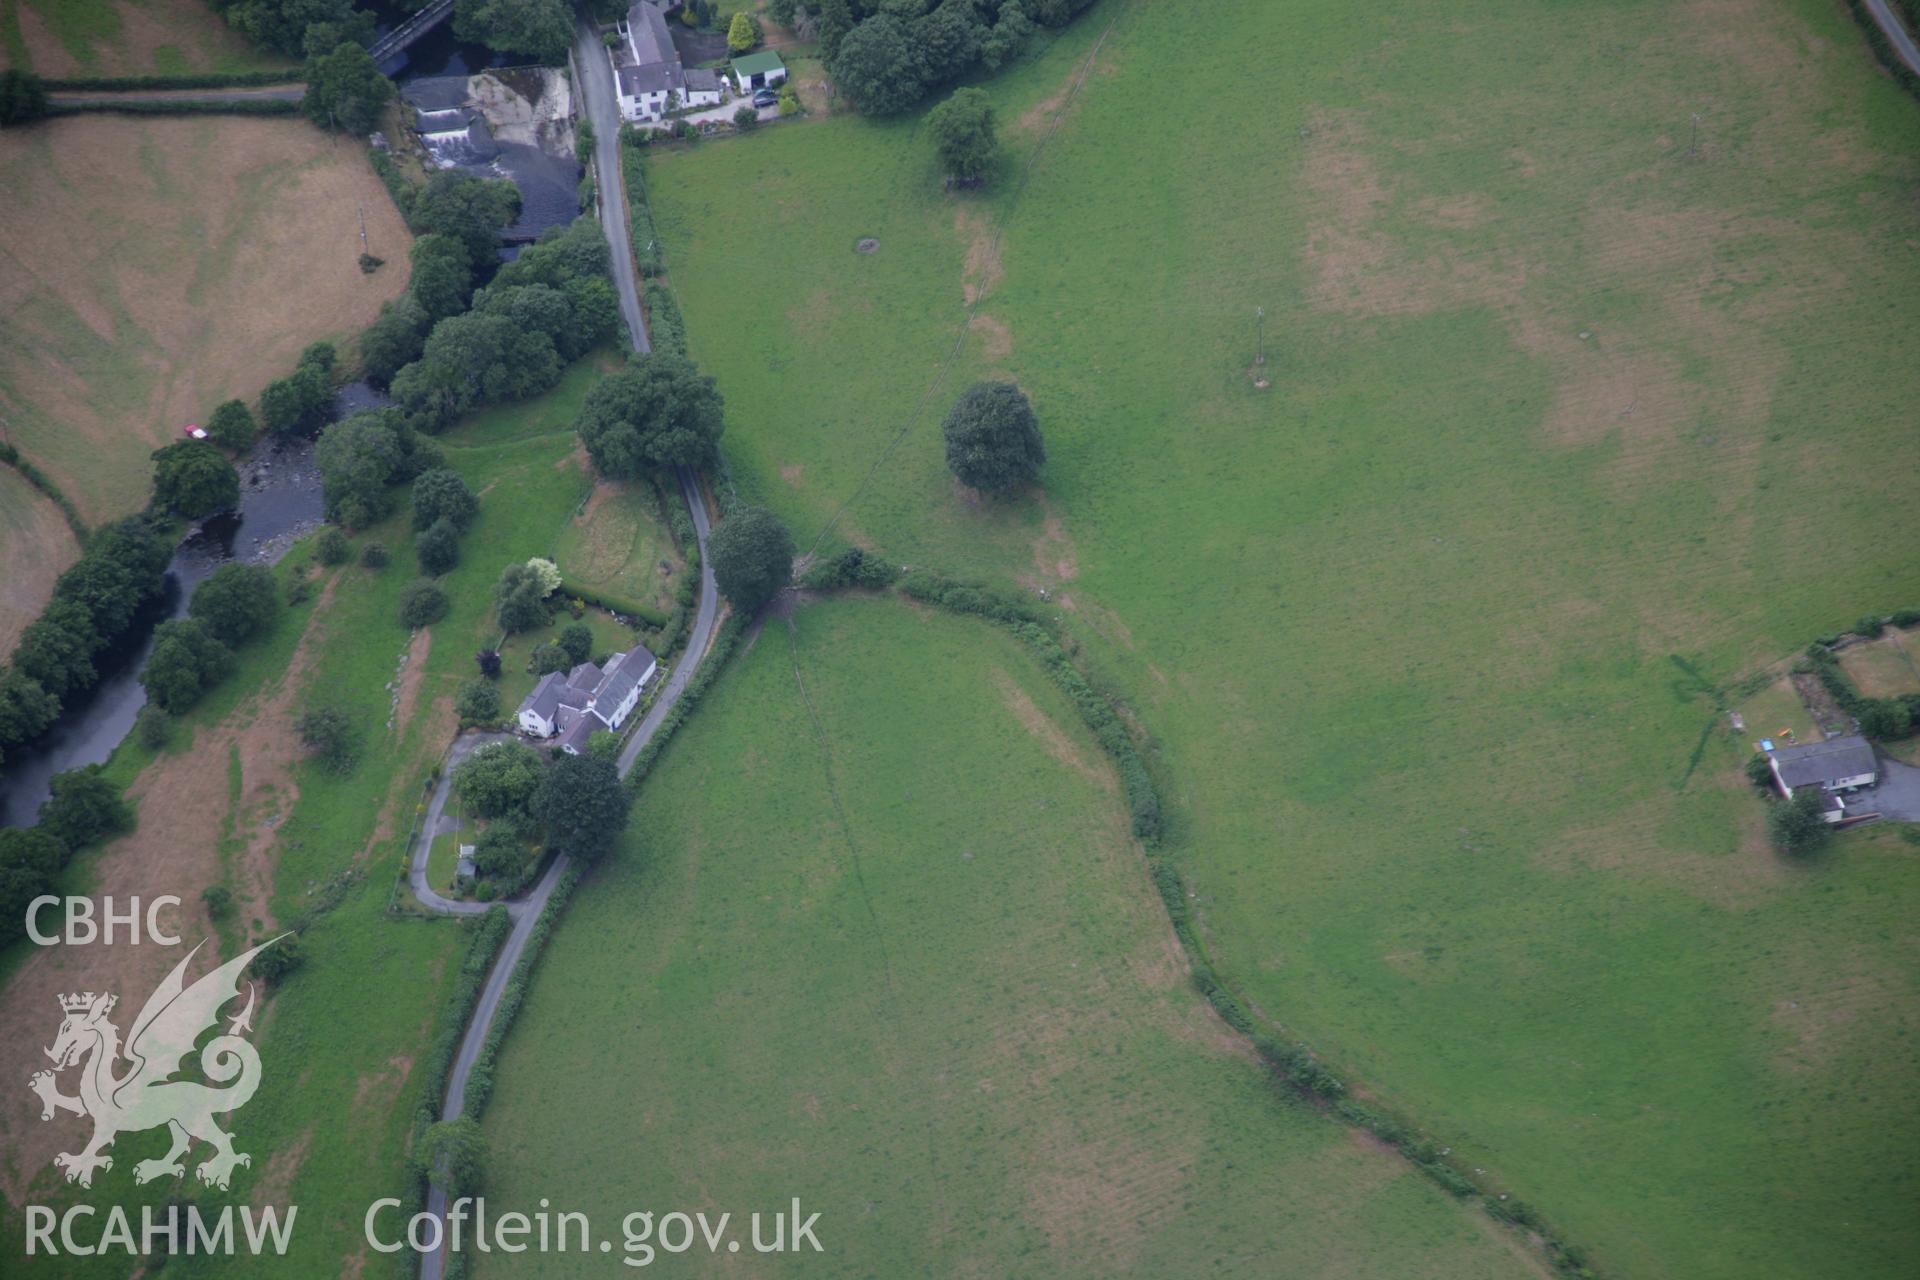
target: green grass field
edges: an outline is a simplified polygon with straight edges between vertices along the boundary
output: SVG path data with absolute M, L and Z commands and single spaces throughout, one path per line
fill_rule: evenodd
M 1284 1096 L 1194 992 L 1126 828 L 1111 768 L 1030 654 L 993 628 L 880 600 L 814 605 L 761 631 L 644 785 L 626 843 L 575 895 L 504 1052 L 487 1121 L 489 1206 L 586 1210 L 604 1236 L 632 1209 L 734 1211 L 739 1222 L 797 1197 L 820 1214 L 821 1255 L 782 1260 L 783 1275 L 1151 1275 L 1234 1274 L 1487 1276 L 1531 1274 L 1523 1254 L 1481 1213 L 1450 1200 L 1400 1161 Z M 525 1255 L 508 1266 L 481 1258 L 476 1274 L 598 1274 L 603 1258 Z M 692 1254 L 667 1261 L 694 1274 L 724 1273 L 729 1263 Z M 595 1084 L 556 1095 L 555 1079 Z
M 834 117 L 654 157 L 648 185 L 694 352 L 728 397 L 727 455 L 744 496 L 771 504 L 808 544 L 861 543 L 902 559 L 1044 589 L 1146 726 L 1213 957 L 1251 1002 L 1529 1201 L 1609 1274 L 1697 1277 L 1903 1275 L 1920 1249 L 1915 1198 L 1916 863 L 1890 832 L 1855 834 L 1808 867 L 1776 859 L 1737 768 L 1748 749 L 1674 655 L 1723 685 L 1859 615 L 1920 601 L 1920 567 L 1900 537 L 1920 449 L 1910 422 L 1920 371 L 1904 352 L 1920 295 L 1913 203 L 1920 109 L 1879 72 L 1842 8 L 1812 1 L 1566 6 L 1223 4 L 1208 11 L 1108 0 L 1037 59 L 991 82 L 1008 148 L 1001 175 L 980 194 L 944 194 L 918 125 Z M 970 379 L 1012 376 L 1031 394 L 1049 439 L 1043 494 L 983 508 L 957 493 L 942 464 L 937 420 Z M 1255 307 L 1265 307 L 1266 391 L 1254 388 Z M 1064 99 L 1108 23 L 1083 87 Z

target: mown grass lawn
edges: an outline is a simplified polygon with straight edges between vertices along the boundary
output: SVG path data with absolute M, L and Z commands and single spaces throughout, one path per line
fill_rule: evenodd
M 1843 9 L 1821 3 L 1376 5 L 1226 3 L 1207 12 L 1112 0 L 1091 10 L 1048 54 L 989 83 L 1009 146 L 1002 174 L 982 193 L 943 193 L 917 122 L 811 121 L 652 159 L 648 185 L 694 353 L 728 397 L 727 455 L 743 496 L 772 505 L 800 535 L 1044 590 L 1147 726 L 1212 955 L 1253 1003 L 1539 1208 L 1610 1275 L 1902 1275 L 1920 1250 L 1910 1143 L 1920 997 L 1911 915 L 1920 869 L 1891 832 L 1851 834 L 1813 865 L 1785 864 L 1761 840 L 1761 808 L 1738 774 L 1748 746 L 1674 656 L 1723 686 L 1861 615 L 1920 602 L 1920 567 L 1900 537 L 1920 456 L 1910 417 L 1920 378 L 1900 339 L 1915 323 L 1916 105 L 1877 70 Z M 962 386 L 983 374 L 1015 378 L 1034 399 L 1051 451 L 1042 493 L 992 506 L 959 495 L 944 471 L 937 421 Z M 1267 391 L 1254 387 L 1255 308 L 1264 307 Z M 1070 102 L 1084 52 L 1113 28 Z
M 502 1057 L 487 1123 L 489 1205 L 533 1208 L 541 1197 L 591 1215 L 597 1236 L 612 1236 L 631 1209 L 732 1211 L 744 1240 L 748 1214 L 800 1201 L 819 1213 L 822 1254 L 784 1260 L 783 1272 L 816 1275 L 1076 1275 L 1311 1274 L 1468 1276 L 1527 1275 L 1530 1267 L 1481 1213 L 1454 1203 L 1403 1163 L 1282 1095 L 1193 990 L 1130 838 L 1112 769 L 1030 654 L 990 626 L 876 599 L 804 607 L 791 631 L 774 619 L 726 674 L 640 791 L 629 838 L 573 897 Z M 597 1274 L 602 1257 L 480 1258 L 476 1274 Z M 726 1254 L 664 1260 L 698 1275 L 730 1270 Z M 553 1080 L 591 1080 L 590 1096 L 557 1106 Z

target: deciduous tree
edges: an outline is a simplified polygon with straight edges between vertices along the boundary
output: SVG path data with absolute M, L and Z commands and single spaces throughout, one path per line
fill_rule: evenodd
M 740 508 L 721 522 L 711 538 L 710 547 L 717 586 L 737 610 L 750 614 L 790 581 L 794 548 L 790 534 L 778 518 L 764 508 L 749 506 Z
M 958 400 L 943 423 L 947 462 L 954 475 L 964 484 L 987 493 L 1002 493 L 1032 480 L 1047 457 L 1037 422 L 1026 396 L 1012 383 L 983 382 L 974 384 Z

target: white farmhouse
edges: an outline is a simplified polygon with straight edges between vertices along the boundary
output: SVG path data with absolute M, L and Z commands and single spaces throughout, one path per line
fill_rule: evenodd
M 639 701 L 642 693 L 659 671 L 655 657 L 645 648 L 637 645 L 629 651 L 612 655 L 603 668 L 590 662 L 578 665 L 565 675 L 557 672 L 544 676 L 518 708 L 517 721 L 523 733 L 541 739 L 558 738 L 557 745 L 571 754 L 580 754 L 593 731 L 617 731 Z
M 1814 787 L 1820 792 L 1823 819 L 1830 823 L 1842 822 L 1846 816 L 1845 799 L 1840 793 L 1874 785 L 1877 778 L 1878 763 L 1871 744 L 1862 736 L 1852 735 L 1829 739 L 1822 742 L 1778 748 L 1768 752 L 1768 761 L 1776 782 L 1784 796 L 1791 798 L 1798 791 Z
M 657 122 L 670 110 L 688 104 L 686 76 L 668 30 L 662 9 L 650 0 L 637 0 L 616 29 L 619 41 L 609 49 L 615 75 L 618 104 L 622 117 L 629 122 Z

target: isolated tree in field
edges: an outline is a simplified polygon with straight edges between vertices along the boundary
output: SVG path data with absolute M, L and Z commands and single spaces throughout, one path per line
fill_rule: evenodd
M 586 396 L 576 426 L 598 472 L 607 478 L 636 480 L 654 467 L 699 466 L 709 460 L 723 429 L 723 401 L 712 378 L 700 374 L 694 363 L 677 354 L 661 352 L 640 359 L 634 367 L 600 381 Z
M 761 507 L 749 506 L 740 508 L 721 522 L 711 538 L 710 547 L 717 586 L 737 610 L 750 615 L 791 580 L 794 545 L 786 528 L 772 513 Z
M 164 622 L 156 629 L 154 645 L 139 678 L 150 701 L 172 714 L 179 714 L 190 708 L 205 689 L 217 682 L 232 662 L 231 652 L 197 619 Z
M 352 556 L 351 544 L 338 526 L 329 525 L 324 527 L 316 538 L 314 546 L 316 558 L 324 566 L 333 567 L 343 564 Z
M 489 819 L 528 812 L 545 774 L 538 753 L 532 748 L 518 742 L 496 742 L 483 747 L 454 769 L 452 787 L 462 804 L 478 816 Z
M 533 804 L 533 816 L 545 825 L 551 841 L 582 862 L 593 862 L 616 843 L 628 817 L 628 797 L 613 763 L 586 756 L 563 755 L 548 768 Z
M 949 470 L 964 484 L 987 493 L 1003 493 L 1033 480 L 1046 457 L 1042 438 L 1028 400 L 1016 385 L 1002 382 L 975 383 L 959 398 L 943 424 Z
M 182 439 L 151 454 L 154 465 L 154 502 L 161 508 L 191 520 L 234 505 L 239 499 L 239 482 L 236 470 L 219 449 L 207 441 Z
M 50 100 L 40 77 L 19 70 L 11 69 L 0 73 L 0 127 L 26 123 L 45 117 L 50 111 Z
M 984 179 L 993 167 L 998 148 L 994 115 L 988 95 L 979 88 L 962 88 L 927 114 L 926 124 L 934 140 L 942 170 L 950 181 L 963 185 L 973 185 Z
M 742 54 L 754 48 L 761 41 L 761 33 L 758 23 L 751 14 L 743 10 L 735 13 L 730 22 L 727 34 L 727 43 L 730 53 L 737 55 Z
M 402 589 L 398 604 L 398 617 L 403 626 L 415 629 L 433 624 L 445 617 L 449 606 L 448 598 L 438 586 L 429 580 L 419 580 Z
M 344 710 L 336 706 L 322 705 L 308 710 L 295 721 L 296 732 L 313 757 L 335 772 L 343 774 L 351 770 L 356 757 L 355 734 L 352 721 Z
M 415 530 L 423 530 L 442 520 L 449 522 L 455 530 L 463 532 L 471 523 L 478 510 L 477 500 L 461 476 L 449 468 L 435 468 L 416 476 L 412 488 L 412 523 Z
M 493 649 L 483 649 L 476 653 L 475 658 L 477 666 L 483 676 L 489 679 L 497 679 L 501 673 L 502 661 L 500 653 Z
M 243 643 L 268 626 L 280 610 L 279 593 L 272 571 L 264 566 L 231 563 L 222 566 L 195 590 L 189 604 L 189 615 L 203 622 L 215 638 L 229 646 Z
M 304 72 L 307 87 L 301 106 L 310 120 L 320 127 L 363 136 L 377 128 L 383 110 L 395 91 L 363 46 L 343 41 L 328 53 L 307 59 Z
M 431 577 L 438 577 L 452 570 L 459 563 L 459 535 L 451 521 L 443 518 L 421 533 L 416 541 L 416 555 L 421 572 Z
M 305 964 L 306 956 L 301 940 L 296 934 L 278 938 L 258 954 L 248 966 L 249 975 L 271 986 L 276 986 Z
M 1826 845 L 1832 830 L 1822 817 L 1820 790 L 1814 787 L 1807 787 L 1796 791 L 1792 798 L 1773 804 L 1768 817 L 1768 834 L 1776 848 L 1789 855 L 1808 855 Z
M 253 444 L 259 430 L 252 413 L 242 400 L 231 399 L 216 407 L 207 423 L 208 436 L 218 446 L 234 453 L 243 452 Z

